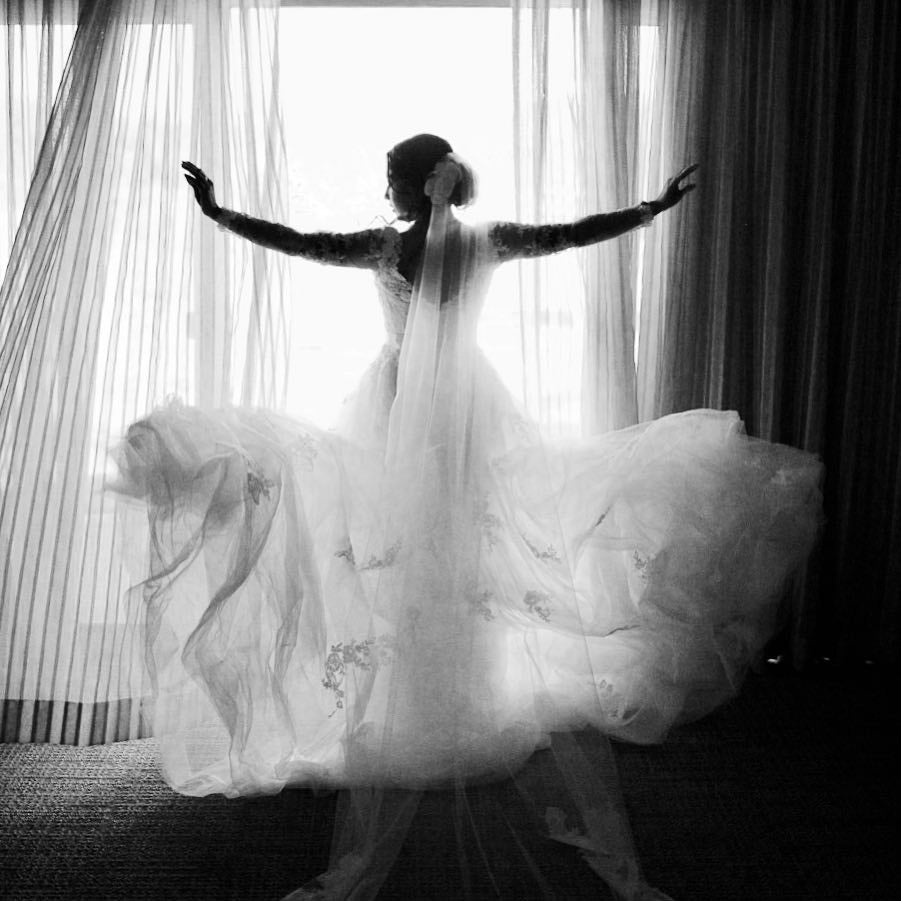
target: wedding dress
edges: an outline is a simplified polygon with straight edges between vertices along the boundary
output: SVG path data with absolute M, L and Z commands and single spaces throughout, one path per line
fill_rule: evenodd
M 552 737 L 587 728 L 630 742 L 658 742 L 673 725 L 701 716 L 735 693 L 750 662 L 770 635 L 785 580 L 808 554 L 818 529 L 820 464 L 809 453 L 747 437 L 736 413 L 698 409 L 583 440 L 548 441 L 521 411 L 475 342 L 480 308 L 494 266 L 508 258 L 563 249 L 566 240 L 551 229 L 510 226 L 469 228 L 436 208 L 415 287 L 399 272 L 400 236 L 392 227 L 351 236 L 317 236 L 320 260 L 372 267 L 386 326 L 387 342 L 331 432 L 260 409 L 205 410 L 172 402 L 133 425 L 116 453 L 122 477 L 117 489 L 142 503 L 126 505 L 125 519 L 141 520 L 150 576 L 139 588 L 154 701 L 153 719 L 167 781 L 181 793 L 238 795 L 275 792 L 288 785 L 355 789 L 329 873 L 291 897 L 374 898 L 424 789 L 472 786 L 515 775 L 536 750 L 553 747 Z M 559 754 L 560 802 L 542 808 L 549 835 L 582 848 L 590 864 L 623 898 L 655 897 L 639 877 L 606 762 L 580 756 L 565 740 Z

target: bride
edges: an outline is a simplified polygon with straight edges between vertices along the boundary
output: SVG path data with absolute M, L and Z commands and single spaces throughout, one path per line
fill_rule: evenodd
M 378 228 L 351 234 L 304 234 L 218 206 L 210 179 L 192 163 L 182 164 L 201 210 L 226 231 L 271 249 L 323 263 L 372 269 L 385 321 L 386 342 L 331 432 L 257 408 L 198 409 L 173 402 L 132 425 L 118 452 L 123 491 L 149 510 L 149 576 L 141 587 L 147 655 L 165 778 L 180 793 L 239 795 L 276 792 L 288 785 L 350 789 L 343 797 L 329 871 L 289 897 L 375 898 L 426 789 L 452 790 L 455 822 L 476 831 L 472 794 L 491 781 L 513 778 L 537 829 L 580 849 L 591 868 L 622 898 L 662 897 L 644 884 L 629 839 L 608 749 L 585 753 L 572 734 L 588 728 L 606 737 L 644 743 L 660 741 L 672 726 L 703 715 L 731 696 L 770 633 L 784 583 L 809 552 L 819 524 L 819 462 L 801 451 L 748 438 L 736 413 L 695 410 L 579 441 L 548 441 L 518 407 L 478 348 L 475 331 L 492 270 L 508 260 L 554 253 L 623 235 L 676 205 L 691 189 L 691 166 L 669 181 L 657 200 L 559 225 L 462 224 L 452 210 L 475 199 L 475 175 L 442 138 L 418 134 L 388 152 L 386 196 L 406 229 Z M 499 893 L 511 897 L 556 897 L 520 837 L 507 845 L 529 887 Z M 498 893 L 492 861 L 482 852 L 479 868 Z M 535 790 L 535 761 L 546 769 Z

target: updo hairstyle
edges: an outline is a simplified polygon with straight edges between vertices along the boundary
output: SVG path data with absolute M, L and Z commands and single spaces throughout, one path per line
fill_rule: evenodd
M 390 187 L 397 189 L 398 183 L 403 182 L 411 193 L 418 198 L 417 213 L 421 214 L 430 208 L 431 202 L 425 191 L 426 183 L 438 163 L 454 151 L 449 142 L 433 134 L 418 134 L 395 145 L 387 154 L 388 167 L 387 176 Z M 454 162 L 460 167 L 462 175 L 450 196 L 449 202 L 456 206 L 466 206 L 475 199 L 476 189 L 475 177 L 470 165 L 454 155 Z

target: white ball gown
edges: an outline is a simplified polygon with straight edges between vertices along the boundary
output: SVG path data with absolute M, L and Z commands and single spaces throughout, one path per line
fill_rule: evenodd
M 697 409 L 580 441 L 547 441 L 522 413 L 476 345 L 476 327 L 483 295 L 500 254 L 493 233 L 434 215 L 416 289 L 398 272 L 399 236 L 391 227 L 380 232 L 374 275 L 389 337 L 332 432 L 261 409 L 200 409 L 171 402 L 132 426 L 117 452 L 122 492 L 147 504 L 151 572 L 140 589 L 155 720 L 166 780 L 181 793 L 240 795 L 275 792 L 287 785 L 361 789 L 353 837 L 336 841 L 332 870 L 292 898 L 373 897 L 390 862 L 385 836 L 393 827 L 397 846 L 411 817 L 397 814 L 398 799 L 428 788 L 463 787 L 513 775 L 552 735 L 591 727 L 614 739 L 657 743 L 673 725 L 704 715 L 737 691 L 744 673 L 769 636 L 785 581 L 809 553 L 819 525 L 821 467 L 815 457 L 796 449 L 748 438 L 736 413 Z M 622 898 L 657 897 L 623 861 L 628 840 L 598 834 L 616 830 L 610 815 L 599 814 L 608 763 L 581 760 L 579 773 L 562 762 L 560 807 L 544 811 L 551 835 L 588 850 L 606 841 L 617 866 L 591 863 Z

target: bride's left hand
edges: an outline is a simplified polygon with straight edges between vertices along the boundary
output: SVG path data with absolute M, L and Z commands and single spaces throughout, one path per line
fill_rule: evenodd
M 658 197 L 652 204 L 655 214 L 669 209 L 679 203 L 686 194 L 695 189 L 695 183 L 682 184 L 686 179 L 699 168 L 696 163 L 683 169 L 679 174 L 668 180 L 664 188 Z

